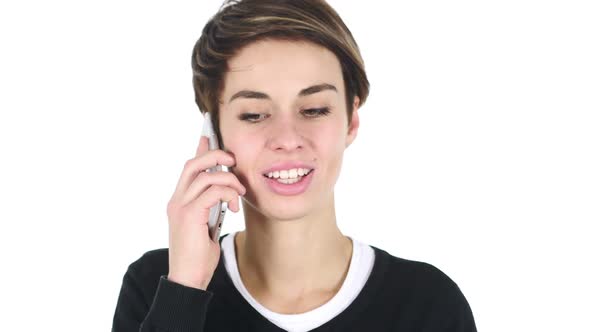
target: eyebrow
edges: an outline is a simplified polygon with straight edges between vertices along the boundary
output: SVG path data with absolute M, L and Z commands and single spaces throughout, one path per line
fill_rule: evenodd
M 337 94 L 338 90 L 334 85 L 326 83 L 314 85 L 303 89 L 298 93 L 297 97 L 302 97 L 317 93 L 322 91 L 329 90 L 334 90 Z M 229 103 L 238 98 L 264 99 L 269 100 L 271 99 L 267 94 L 262 92 L 249 90 L 241 90 L 233 95 L 230 99 Z

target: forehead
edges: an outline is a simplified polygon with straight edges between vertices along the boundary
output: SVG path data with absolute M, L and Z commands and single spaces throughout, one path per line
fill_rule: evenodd
M 264 40 L 247 45 L 235 56 L 228 61 L 229 69 L 225 77 L 225 85 L 222 97 L 225 103 L 234 92 L 244 89 L 263 91 L 273 98 L 293 98 L 300 90 L 313 84 L 328 83 L 337 87 L 339 91 L 343 91 L 343 80 L 339 60 L 331 51 L 324 47 L 309 42 L 301 41 Z

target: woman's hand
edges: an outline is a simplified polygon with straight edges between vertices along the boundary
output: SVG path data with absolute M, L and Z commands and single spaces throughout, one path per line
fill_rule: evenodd
M 174 193 L 167 206 L 167 211 L 169 226 L 169 268 L 168 279 L 172 281 L 186 286 L 205 290 L 210 282 L 220 257 L 220 244 L 209 237 L 208 222 L 210 208 L 221 200 L 228 203 L 228 208 L 234 212 L 239 212 L 239 196 L 245 194 L 246 188 L 242 185 L 234 174 L 230 172 L 206 172 L 206 170 L 219 164 L 230 167 L 235 164 L 235 159 L 231 154 L 222 150 L 208 150 L 208 137 L 201 136 L 196 156 L 186 162 Z

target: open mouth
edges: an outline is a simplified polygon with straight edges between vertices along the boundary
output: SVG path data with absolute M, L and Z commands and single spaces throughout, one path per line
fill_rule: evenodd
M 287 178 L 283 178 L 277 177 L 279 178 L 273 177 L 269 177 L 265 174 L 262 175 L 268 179 L 278 182 L 282 184 L 291 184 L 299 182 L 303 179 L 311 174 L 314 170 L 315 169 L 311 169 L 310 171 L 305 174 L 297 176 L 298 177 L 293 178 L 289 177 Z

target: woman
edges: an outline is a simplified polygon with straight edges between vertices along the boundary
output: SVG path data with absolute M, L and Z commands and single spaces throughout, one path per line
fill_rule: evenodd
M 355 139 L 359 125 L 358 110 L 368 96 L 369 86 L 361 56 L 353 37 L 336 12 L 325 1 L 299 1 L 246 0 L 239 2 L 227 2 L 205 26 L 192 55 L 196 101 L 202 112 L 210 112 L 221 150 L 208 151 L 206 138 L 202 137 L 195 157 L 187 162 L 168 206 L 170 247 L 148 252 L 131 264 L 124 277 L 114 318 L 113 331 L 471 331 L 476 330 L 470 307 L 456 284 L 440 270 L 430 264 L 402 259 L 343 235 L 338 228 L 335 215 L 334 187 L 340 171 L 344 151 Z M 220 200 L 227 201 L 232 212 L 239 212 L 238 197 L 243 200 L 245 231 L 223 235 L 217 244 L 209 238 L 207 224 L 209 207 Z M 203 171 L 217 164 L 231 166 L 231 172 L 208 173 Z

